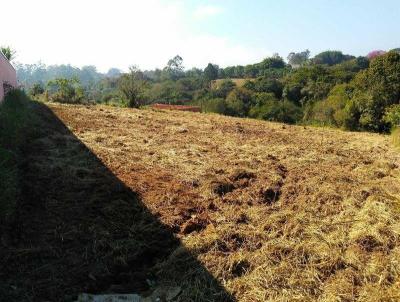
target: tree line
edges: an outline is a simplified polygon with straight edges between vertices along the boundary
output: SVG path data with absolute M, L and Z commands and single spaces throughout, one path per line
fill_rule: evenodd
M 258 63 L 244 66 L 239 65 L 222 68 L 215 64 L 210 63 L 203 69 L 196 68 L 185 70 L 182 57 L 178 55 L 168 61 L 164 68 L 142 71 L 133 65 L 126 74 L 115 68 L 104 74 L 100 73 L 92 66 L 77 68 L 67 65 L 56 66 L 32 65 L 17 65 L 18 78 L 34 96 L 44 96 L 47 100 L 73 103 L 84 102 L 103 103 L 121 106 L 138 107 L 152 103 L 189 104 L 201 106 L 203 111 L 241 117 L 248 117 L 289 123 L 310 124 L 338 127 L 350 130 L 364 130 L 378 132 L 386 132 L 400 123 L 400 49 L 395 49 L 388 51 L 373 51 L 364 57 L 357 57 L 337 51 L 324 51 L 311 58 L 308 50 L 290 53 L 286 61 L 276 53 Z

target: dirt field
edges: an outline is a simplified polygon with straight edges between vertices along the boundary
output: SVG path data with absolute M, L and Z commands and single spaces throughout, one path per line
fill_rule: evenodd
M 37 111 L 43 116 L 42 125 L 55 128 L 40 138 L 32 158 L 36 166 L 27 168 L 33 181 L 28 183 L 29 191 L 42 196 L 46 215 L 26 213 L 25 220 L 34 234 L 25 234 L 25 238 L 42 238 L 44 232 L 57 232 L 57 240 L 51 234 L 42 239 L 53 253 L 59 246 L 58 264 L 54 255 L 49 256 L 54 267 L 46 277 L 36 272 L 38 264 L 29 270 L 30 256 L 10 256 L 9 263 L 18 260 L 23 267 L 20 272 L 42 282 L 33 290 L 39 299 L 49 295 L 49 287 L 53 286 L 53 301 L 80 291 L 105 292 L 149 291 L 149 279 L 162 285 L 177 285 L 183 288 L 179 301 L 400 301 L 400 154 L 391 147 L 389 136 L 296 126 L 188 112 L 122 109 L 98 106 L 89 107 L 51 104 L 49 109 L 69 128 L 63 130 L 61 123 L 56 127 L 49 112 L 44 107 Z M 144 209 L 132 211 L 125 197 L 115 197 L 131 191 Z M 82 152 L 98 158 L 96 171 L 80 156 Z M 101 194 L 101 204 L 92 194 Z M 61 267 L 66 276 L 57 275 Z M 82 256 L 85 252 L 96 259 Z M 42 265 L 50 262 L 45 256 Z

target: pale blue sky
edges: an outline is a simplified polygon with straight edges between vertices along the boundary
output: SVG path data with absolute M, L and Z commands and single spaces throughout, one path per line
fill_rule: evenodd
M 233 1 L 190 1 L 190 7 L 196 7 L 200 3 L 221 7 L 221 13 L 214 18 L 209 18 L 207 22 L 193 25 L 196 30 L 209 32 L 214 34 L 228 37 L 236 42 L 255 47 L 266 48 L 273 52 L 277 52 L 285 56 L 291 51 L 296 51 L 308 48 L 315 54 L 326 49 L 337 49 L 357 55 L 364 55 L 374 49 L 388 49 L 400 47 L 400 0 L 383 0 L 379 1 L 363 0 L 288 0 L 264 1 L 260 0 L 246 1 L 239 0 Z
M 326 49 L 338 50 L 355 55 L 365 55 L 370 51 L 376 49 L 388 50 L 400 46 L 400 0 L 363 1 L 359 0 L 247 0 L 204 1 L 184 0 L 56 0 L 14 0 L 5 2 L 2 7 L 6 11 L 18 12 L 18 22 L 13 30 L 1 32 L 0 44 L 8 44 L 14 47 L 18 53 L 17 62 L 32 63 L 40 60 L 47 64 L 69 63 L 76 66 L 93 65 L 104 71 L 111 67 L 126 69 L 130 64 L 135 64 L 144 69 L 163 67 L 170 57 L 179 54 L 183 57 L 185 67 L 204 67 L 209 61 L 223 66 L 254 63 L 276 52 L 286 58 L 289 52 L 310 49 L 312 56 Z M 14 13 L 5 15 L 3 24 L 15 24 Z

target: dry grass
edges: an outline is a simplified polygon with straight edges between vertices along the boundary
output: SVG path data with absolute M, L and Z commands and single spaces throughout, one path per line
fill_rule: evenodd
M 235 79 L 229 79 L 238 87 L 242 87 L 248 81 L 254 81 L 254 79 L 250 78 L 243 78 L 237 79 L 233 78 Z M 226 79 L 218 79 L 213 81 L 212 81 L 211 85 L 213 89 L 215 89 L 219 88 L 222 82 L 226 81 Z
M 375 134 L 343 132 L 329 129 L 291 126 L 274 123 L 187 112 L 121 109 L 98 106 L 92 107 L 50 104 L 50 108 L 90 150 L 94 152 L 110 170 L 131 189 L 140 194 L 146 207 L 166 225 L 172 229 L 192 254 L 240 301 L 400 301 L 400 189 L 399 174 L 400 156 L 391 146 L 389 137 Z M 158 263 L 154 269 L 163 283 L 182 285 L 184 289 L 179 301 L 206 301 L 202 288 L 204 284 L 189 283 L 191 271 L 185 271 L 185 260 L 178 247 L 164 263 Z M 211 296 L 207 301 L 215 301 Z
M 400 128 L 399 127 L 395 128 L 392 132 L 392 141 L 393 145 L 397 147 L 398 148 L 400 148 Z

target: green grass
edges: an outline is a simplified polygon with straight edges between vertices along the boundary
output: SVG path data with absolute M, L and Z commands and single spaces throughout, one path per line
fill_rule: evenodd
M 29 110 L 29 100 L 25 93 L 19 90 L 14 90 L 9 93 L 0 105 L 0 227 L 4 227 L 12 218 L 15 211 L 17 202 L 19 197 L 19 175 L 18 168 L 21 158 L 21 150 L 27 137 L 30 128 L 29 126 L 32 121 Z

